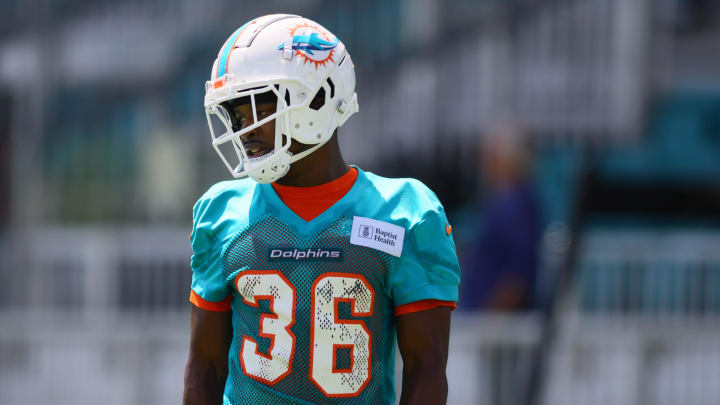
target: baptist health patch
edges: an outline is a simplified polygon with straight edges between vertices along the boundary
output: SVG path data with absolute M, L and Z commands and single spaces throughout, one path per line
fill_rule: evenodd
M 354 216 L 352 227 L 350 242 L 352 244 L 371 248 L 382 251 L 397 257 L 401 256 L 405 232 L 404 228 L 390 223 L 369 218 Z

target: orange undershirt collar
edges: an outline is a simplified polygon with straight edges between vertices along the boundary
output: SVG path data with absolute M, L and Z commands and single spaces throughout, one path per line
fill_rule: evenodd
M 339 178 L 332 181 L 318 186 L 306 187 L 297 187 L 281 185 L 272 182 L 273 188 L 283 202 L 296 214 L 306 221 L 312 220 L 330 207 L 342 198 L 352 187 L 358 175 L 358 170 L 352 166 L 348 172 Z

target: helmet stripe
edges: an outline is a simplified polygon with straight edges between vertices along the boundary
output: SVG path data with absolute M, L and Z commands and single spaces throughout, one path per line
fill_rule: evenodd
M 217 79 L 223 76 L 227 73 L 227 69 L 229 61 L 229 56 L 237 41 L 240 35 L 243 31 L 252 21 L 249 21 L 235 31 L 231 36 L 227 42 L 223 50 L 218 63 L 218 72 Z

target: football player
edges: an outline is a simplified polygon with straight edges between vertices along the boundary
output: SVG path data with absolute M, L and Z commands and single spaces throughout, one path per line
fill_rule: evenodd
M 221 48 L 206 86 L 205 108 L 214 147 L 233 176 L 245 179 L 222 182 L 210 188 L 194 206 L 192 231 L 191 342 L 185 377 L 184 404 L 394 404 L 395 341 L 403 360 L 401 404 L 444 404 L 447 396 L 446 368 L 451 311 L 457 299 L 459 268 L 451 232 L 442 206 L 433 192 L 417 180 L 384 178 L 345 163 L 338 145 L 337 128 L 358 110 L 353 63 L 342 42 L 318 23 L 293 15 L 267 15 L 250 21 L 233 33 Z

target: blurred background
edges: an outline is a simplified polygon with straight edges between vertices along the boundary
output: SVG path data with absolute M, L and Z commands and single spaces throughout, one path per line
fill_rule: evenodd
M 212 148 L 203 110 L 204 85 L 221 44 L 240 24 L 267 13 L 296 13 L 318 21 L 346 43 L 356 67 L 360 113 L 340 129 L 340 142 L 347 161 L 384 176 L 415 177 L 429 185 L 446 205 L 464 274 L 459 309 L 454 313 L 448 371 L 450 404 L 679 404 L 720 404 L 720 51 L 720 3 L 709 0 L 409 0 L 328 1 L 4 0 L 0 2 L 0 404 L 52 403 L 59 404 L 179 404 L 189 336 L 189 242 L 192 204 L 210 185 L 229 176 Z

